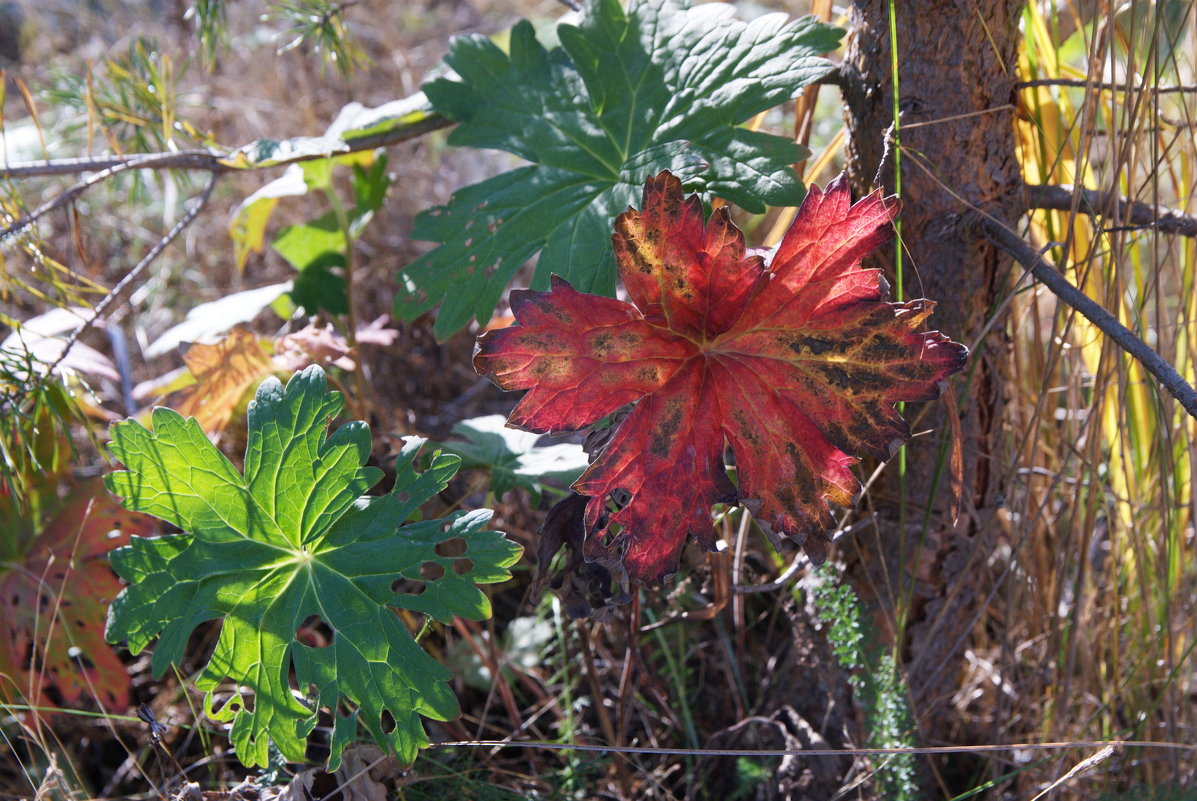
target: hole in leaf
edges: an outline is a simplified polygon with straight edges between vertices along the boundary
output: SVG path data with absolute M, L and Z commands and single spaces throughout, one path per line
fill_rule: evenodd
M 224 708 L 235 712 L 243 711 L 252 714 L 254 706 L 252 696 L 238 695 L 233 695 L 227 702 Z
M 452 567 L 455 574 L 460 575 L 467 575 L 473 568 L 473 564 L 471 560 L 467 558 L 462 558 L 454 560 Z
M 401 491 L 395 494 L 398 501 L 405 503 L 409 501 L 411 497 L 410 493 L 406 491 Z
M 391 589 L 396 594 L 419 595 L 424 591 L 426 584 L 422 581 L 401 577 L 392 582 Z
M 600 542 L 604 548 L 612 548 L 622 532 L 622 527 L 618 524 L 610 524 L 603 532 Z
M 458 557 L 464 555 L 467 549 L 467 543 L 462 537 L 453 537 L 435 545 L 434 551 L 438 556 L 445 557 Z
M 302 623 L 296 632 L 295 638 L 304 645 L 314 648 L 325 648 L 332 644 L 334 632 L 328 624 L 318 615 L 311 615 Z
M 383 732 L 388 735 L 394 732 L 397 726 L 397 722 L 388 710 L 383 710 L 381 717 L 381 727 Z
M 302 694 L 297 675 L 293 664 L 288 663 L 287 682 L 292 694 Z
M 441 564 L 434 562 L 424 562 L 421 566 L 420 571 L 420 575 L 425 579 L 429 581 L 435 581 L 441 579 L 445 574 L 445 569 Z
M 310 797 L 324 801 L 343 801 L 343 797 L 339 789 L 339 781 L 335 774 L 331 774 L 322 770 L 316 770 L 312 777 L 312 783 L 310 791 Z M 316 761 L 325 761 L 323 757 Z

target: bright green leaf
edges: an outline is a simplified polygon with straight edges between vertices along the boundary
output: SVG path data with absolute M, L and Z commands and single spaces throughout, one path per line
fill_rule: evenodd
M 565 486 L 572 484 L 589 464 L 587 457 L 580 445 L 564 443 L 542 447 L 535 446 L 541 435 L 507 427 L 504 415 L 490 415 L 464 420 L 454 425 L 452 432 L 463 440 L 442 442 L 440 447 L 461 457 L 463 468 L 484 468 L 491 474 L 491 491 L 499 498 L 512 488 L 522 487 L 538 499 L 543 488 L 543 479 L 551 479 Z
M 385 200 L 392 178 L 387 171 L 388 159 L 384 151 L 371 165 L 353 165 L 353 177 L 352 184 L 355 200 L 355 206 L 350 213 L 349 235 L 356 240 Z
M 271 245 L 275 251 L 297 270 L 303 270 L 317 262 L 327 263 L 328 254 L 337 254 L 343 261 L 346 245 L 346 237 L 334 213 L 330 212 L 308 223 L 285 226 Z
M 693 189 L 705 190 L 759 213 L 766 204 L 795 205 L 805 191 L 790 165 L 807 155 L 805 149 L 782 138 L 736 128 L 752 116 L 792 98 L 832 68 L 821 55 L 837 48 L 842 31 L 813 20 L 787 21 L 783 15 L 767 15 L 748 23 L 735 20 L 730 6 L 715 3 L 692 8 L 673 0 L 631 0 L 625 12 L 617 0 L 594 0 L 579 26 L 559 25 L 560 48 L 545 49 L 525 21 L 511 31 L 509 55 L 484 36 L 455 38 L 446 61 L 458 76 L 433 80 L 423 87 L 435 110 L 460 123 L 448 139 L 454 145 L 506 150 L 534 163 L 458 191 L 448 204 L 418 216 L 412 236 L 439 244 L 402 271 L 394 313 L 408 320 L 440 304 L 435 333 L 443 339 L 475 318 L 487 322 L 508 281 L 525 261 L 543 249 L 534 286 L 547 287 L 550 270 L 585 291 L 613 295 L 615 276 L 610 240 L 612 219 L 636 199 L 645 179 L 667 168 Z
M 332 272 L 331 268 L 343 268 L 345 264 L 346 237 L 334 213 L 330 212 L 308 223 L 286 226 L 278 235 L 272 245 L 273 249 L 298 271 L 290 292 L 292 300 L 311 314 L 322 310 L 334 314 L 345 314 L 348 309 L 348 296 L 345 278 Z
M 451 674 L 418 646 L 394 609 L 412 609 L 448 624 L 454 615 L 477 620 L 490 615 L 488 598 L 474 585 L 504 581 L 521 550 L 496 532 L 481 530 L 492 513 L 482 510 L 403 525 L 421 505 L 445 487 L 460 461 L 452 455 L 435 455 L 427 472 L 416 474 L 412 464 L 421 441 L 409 440 L 397 461 L 395 490 L 384 496 L 362 496 L 382 475 L 377 469 L 363 466 L 371 449 L 368 426 L 350 422 L 326 437 L 326 426 L 342 407 L 341 395 L 327 391 L 324 372 L 314 366 L 294 376 L 285 388 L 275 378 L 263 382 L 250 406 L 244 476 L 212 445 L 194 421 L 162 407 L 153 411 L 153 431 L 132 420 L 113 425 L 111 450 L 129 470 L 105 477 L 126 508 L 156 515 L 185 533 L 151 539 L 134 537 L 130 545 L 113 553 L 112 566 L 130 584 L 111 605 L 107 636 L 139 653 L 157 636 L 152 666 L 156 676 L 181 661 L 190 635 L 203 621 L 222 620 L 217 648 L 197 681 L 210 716 L 232 723 L 230 736 L 240 760 L 248 766 L 267 764 L 270 739 L 289 760 L 300 761 L 320 707 L 337 712 L 329 767 L 334 770 L 359 721 L 382 746 L 409 763 L 428 741 L 418 716 L 447 721 L 458 713 L 458 704 L 446 684 Z M 333 632 L 328 647 L 316 648 L 298 641 L 297 630 L 317 617 Z M 252 711 L 239 693 L 214 710 L 215 693 L 230 684 L 252 693 Z M 455 556 L 441 556 L 449 539 L 465 543 Z M 404 594 L 410 582 L 423 582 L 420 594 Z M 394 719 L 394 729 L 384 732 L 384 712 Z

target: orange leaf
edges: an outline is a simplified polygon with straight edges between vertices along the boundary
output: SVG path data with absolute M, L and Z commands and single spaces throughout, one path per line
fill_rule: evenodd
M 191 346 L 183 358 L 196 380 L 195 384 L 182 390 L 175 410 L 184 417 L 195 417 L 204 431 L 211 433 L 220 431 L 230 418 L 247 392 L 255 387 L 265 378 L 275 372 L 276 368 L 265 346 L 255 335 L 239 324 L 224 339 L 213 345 L 196 344 Z

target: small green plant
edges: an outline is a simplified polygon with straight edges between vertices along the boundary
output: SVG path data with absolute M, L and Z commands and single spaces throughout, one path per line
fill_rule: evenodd
M 434 108 L 459 124 L 448 138 L 451 145 L 505 150 L 533 163 L 457 191 L 448 204 L 418 216 L 412 236 L 439 245 L 401 271 L 395 315 L 408 320 L 440 304 L 435 333 L 443 339 L 476 318 L 485 323 L 516 270 L 543 249 L 534 287 L 547 288 L 550 269 L 584 291 L 613 296 L 616 276 L 610 241 L 612 219 L 637 199 L 645 179 L 667 168 L 693 189 L 704 190 L 756 213 L 767 205 L 797 205 L 805 190 L 791 166 L 808 152 L 788 139 L 738 127 L 753 116 L 800 95 L 801 88 L 825 76 L 833 67 L 821 54 L 837 49 L 842 30 L 813 20 L 786 21 L 783 15 L 769 15 L 748 23 L 733 19 L 730 6 L 715 3 L 694 8 L 673 0 L 632 0 L 625 11 L 618 0 L 588 2 L 580 25 L 558 25 L 559 47 L 545 48 L 527 21 L 512 28 L 509 54 L 481 35 L 454 38 L 446 62 L 458 76 L 433 80 L 423 87 Z
M 344 78 L 349 76 L 358 68 L 367 65 L 371 62 L 344 21 L 345 11 L 350 6 L 356 4 L 359 0 L 343 0 L 331 3 L 320 0 L 288 0 L 273 5 L 272 10 L 264 18 L 282 20 L 289 28 L 281 38 L 286 40 L 277 51 L 281 53 L 300 47 L 304 47 L 319 57 L 322 69 L 326 69 L 330 63 L 338 68 Z
M 55 87 L 45 94 L 52 106 L 70 108 L 79 114 L 79 122 L 71 123 L 71 127 L 82 124 L 83 118 L 98 123 L 110 146 L 120 151 L 145 152 L 167 150 L 178 146 L 180 138 L 189 144 L 201 141 L 205 138 L 183 119 L 180 112 L 193 103 L 178 88 L 187 68 L 186 61 L 178 63 L 152 39 L 139 38 L 130 44 L 124 54 L 104 60 L 101 71 L 85 75 L 66 73 L 55 75 Z
M 388 161 L 385 153 L 367 154 L 341 158 L 350 161 L 354 204 L 347 208 L 333 184 L 333 172 L 337 160 L 327 159 L 305 162 L 299 166 L 306 189 L 323 192 L 332 209 L 314 220 L 284 227 L 273 241 L 272 248 L 298 271 L 290 291 L 291 299 L 311 316 L 323 311 L 332 314 L 346 314 L 350 311 L 354 260 L 353 243 L 362 233 L 384 201 L 392 179 L 387 172 Z
M 111 450 L 128 469 L 106 476 L 107 485 L 129 509 L 150 513 L 185 532 L 151 539 L 138 537 L 112 555 L 113 568 L 131 584 L 112 602 L 107 637 L 139 653 L 157 636 L 152 666 L 156 676 L 181 661 L 191 632 L 207 620 L 223 621 L 215 652 L 197 680 L 209 717 L 232 723 L 230 736 L 240 760 L 248 766 L 269 764 L 271 740 L 288 760 L 304 761 L 305 742 L 322 707 L 336 712 L 329 765 L 335 771 L 344 748 L 356 739 L 359 721 L 378 743 L 409 764 L 427 740 L 419 715 L 444 721 L 458 714 L 458 703 L 446 684 L 452 674 L 421 649 L 395 610 L 412 610 L 448 624 L 455 615 L 479 621 L 490 615 L 489 599 L 474 585 L 504 581 L 522 550 L 497 532 L 483 530 L 491 510 L 459 512 L 443 520 L 418 520 L 418 508 L 446 486 L 460 462 L 454 455 L 435 455 L 428 470 L 418 475 L 412 467 L 422 440 L 409 439 L 397 460 L 395 488 L 385 496 L 364 496 L 382 475 L 378 469 L 363 466 L 370 451 L 369 429 L 363 422 L 348 423 L 326 438 L 325 427 L 343 406 L 340 394 L 327 391 L 324 372 L 312 366 L 283 385 L 273 377 L 263 382 L 250 406 L 244 475 L 210 443 L 197 423 L 163 407 L 153 411 L 153 431 L 132 420 L 113 425 Z M 305 643 L 299 631 L 323 624 L 331 634 L 325 642 Z M 239 688 L 219 710 L 212 707 L 226 678 Z M 252 710 L 241 692 L 252 692 Z
M 507 427 L 505 416 L 490 415 L 464 420 L 454 425 L 451 432 L 461 439 L 440 443 L 441 449 L 462 457 L 462 468 L 481 468 L 490 474 L 490 491 L 500 499 L 510 490 L 518 487 L 528 491 L 537 503 L 546 488 L 545 479 L 567 486 L 577 479 L 588 464 L 587 456 L 580 445 L 566 443 L 538 446 L 541 435 Z
M 823 583 L 818 584 L 813 594 L 817 617 L 828 627 L 828 637 L 837 660 L 849 673 L 849 682 L 865 712 L 866 748 L 912 748 L 913 725 L 906 700 L 906 688 L 892 654 L 881 650 L 878 645 L 878 636 L 865 618 L 855 593 L 831 568 L 823 567 Z M 874 762 L 879 797 L 896 801 L 918 798 L 913 755 L 902 754 L 876 758 Z

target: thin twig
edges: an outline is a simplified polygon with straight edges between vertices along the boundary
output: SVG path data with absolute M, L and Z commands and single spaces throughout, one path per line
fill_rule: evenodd
M 188 210 L 184 214 L 159 242 L 128 272 L 96 306 L 91 315 L 83 324 L 72 332 L 59 355 L 46 371 L 48 377 L 63 361 L 71 349 L 84 333 L 91 329 L 96 322 L 105 316 L 109 309 L 121 296 L 124 292 L 199 214 L 207 204 L 219 176 L 214 173 L 210 177 L 203 190 L 192 207 Z
M 64 175 L 105 170 L 127 164 L 131 161 L 147 158 L 163 160 L 147 166 L 162 168 L 207 171 L 218 171 L 226 168 L 219 164 L 220 154 L 206 150 L 186 150 L 182 151 L 103 157 L 75 157 L 12 163 L 0 168 L 0 179 L 19 179 L 32 177 Z
M 1021 265 L 1058 297 L 1085 317 L 1140 363 L 1149 372 L 1176 398 L 1190 415 L 1197 419 L 1197 390 L 1187 383 L 1166 360 L 1122 324 L 1108 311 L 1069 282 L 1056 267 L 1042 257 L 1015 232 L 991 217 L 976 214 L 975 219 L 988 239 L 1011 254 Z
M 419 120 L 375 134 L 342 140 L 346 147 L 331 153 L 308 153 L 263 164 L 240 164 L 235 161 L 237 154 L 248 151 L 253 145 L 227 152 L 201 150 L 155 153 L 133 156 L 115 156 L 95 158 L 67 158 L 41 161 L 19 162 L 0 167 L 0 179 L 16 179 L 109 170 L 119 167 L 124 169 L 135 168 L 173 169 L 210 172 L 216 174 L 238 171 L 247 171 L 287 165 L 373 149 L 406 141 L 455 124 L 439 114 L 431 113 Z
M 1078 88 L 1089 88 L 1104 91 L 1125 91 L 1129 87 L 1124 84 L 1093 82 L 1083 79 L 1036 79 L 1014 83 L 1016 89 L 1056 86 Z M 1197 85 L 1185 85 L 1162 87 L 1144 87 L 1132 84 L 1129 89 L 1158 94 L 1179 93 L 1197 93 Z
M 79 182 L 9 225 L 0 232 L 0 242 L 28 227 L 41 217 L 73 201 L 90 188 L 116 175 L 133 169 L 150 168 L 165 168 L 174 156 L 188 154 L 158 153 L 124 159 Z M 6 177 L 4 172 L 0 172 L 0 178 Z M 195 152 L 191 150 L 190 155 L 194 156 Z
M 1133 200 L 1113 192 L 1076 187 L 1068 185 L 1026 185 L 1027 207 L 1031 209 L 1070 211 L 1079 194 L 1079 209 L 1089 215 L 1108 217 L 1137 226 L 1165 233 L 1197 238 L 1197 218 L 1173 209 Z
M 810 565 L 810 561 L 804 551 L 799 550 L 795 555 L 789 566 L 772 582 L 761 584 L 752 584 L 742 585 L 737 583 L 732 586 L 731 591 L 737 595 L 761 593 L 779 590 L 787 588 L 795 575 L 802 569 Z M 835 543 L 841 538 L 873 524 L 874 516 L 870 514 L 845 527 L 841 527 L 831 535 L 831 542 Z
M 781 756 L 822 757 L 916 755 L 929 755 L 963 753 L 985 753 L 1019 751 L 1049 751 L 1099 748 L 1108 746 L 1116 748 L 1156 748 L 1197 752 L 1197 745 L 1189 743 L 1130 740 L 1086 741 L 914 747 L 880 748 L 804 749 L 701 749 L 624 746 L 616 747 L 600 745 L 535 741 L 464 741 L 430 743 L 430 748 L 465 747 L 505 747 L 534 748 L 551 750 L 607 753 L 694 756 L 772 757 Z

